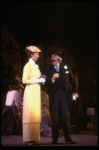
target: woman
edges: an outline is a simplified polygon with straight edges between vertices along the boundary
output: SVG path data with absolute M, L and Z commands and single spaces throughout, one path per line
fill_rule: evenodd
M 9 90 L 7 94 L 6 99 L 5 106 L 2 113 L 2 117 L 1 130 L 3 135 L 6 134 L 21 134 L 22 132 L 22 122 L 20 118 L 19 113 L 21 113 L 21 105 L 19 93 L 18 88 L 19 90 L 19 81 L 15 79 L 13 79 L 10 84 Z
M 26 47 L 26 51 L 29 58 L 30 58 L 28 63 L 25 66 L 23 72 L 22 82 L 26 85 L 24 93 L 23 102 L 23 142 L 24 142 L 29 145 L 31 144 L 32 145 L 38 143 L 35 141 L 39 141 L 40 139 L 40 131 L 41 113 L 41 96 L 40 83 L 44 83 L 46 79 L 40 78 L 41 74 L 38 65 L 35 64 L 35 61 L 37 61 L 39 57 L 39 52 L 41 52 L 41 50 L 34 46 L 28 46 L 30 47 Z

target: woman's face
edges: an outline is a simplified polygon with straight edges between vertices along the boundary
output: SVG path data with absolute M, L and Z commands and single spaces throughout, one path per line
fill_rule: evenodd
M 37 61 L 39 57 L 39 53 L 33 53 L 35 54 L 31 54 L 31 58 L 35 61 Z

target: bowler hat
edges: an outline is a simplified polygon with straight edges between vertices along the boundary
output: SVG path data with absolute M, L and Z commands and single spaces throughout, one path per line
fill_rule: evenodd
M 57 48 L 53 48 L 51 51 L 50 55 L 56 54 L 57 55 L 61 57 L 62 57 L 62 53 L 61 49 Z

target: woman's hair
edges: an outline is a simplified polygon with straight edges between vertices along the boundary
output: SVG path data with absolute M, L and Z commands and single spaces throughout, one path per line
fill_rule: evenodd
M 33 54 L 35 53 L 30 51 L 26 48 L 25 47 L 26 54 L 29 60 L 30 57 L 31 59 L 31 54 Z
M 10 79 L 9 90 L 17 90 L 15 89 L 14 89 L 14 85 L 19 85 L 19 81 L 16 79 L 12 79 L 11 81 Z
M 10 81 L 11 86 L 12 85 L 15 85 L 19 84 L 19 81 L 16 79 L 14 79 Z

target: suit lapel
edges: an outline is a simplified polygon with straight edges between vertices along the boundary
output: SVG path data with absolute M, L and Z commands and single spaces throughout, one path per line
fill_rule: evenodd
M 54 75 L 55 72 L 56 74 L 57 72 L 54 67 L 55 66 L 51 65 L 51 71 Z
M 60 69 L 62 76 L 62 80 L 65 87 L 67 90 L 67 84 L 66 80 L 65 71 L 63 64 L 60 64 Z
M 62 73 L 62 77 L 65 78 L 65 73 L 64 68 L 62 64 L 60 64 L 60 72 Z

